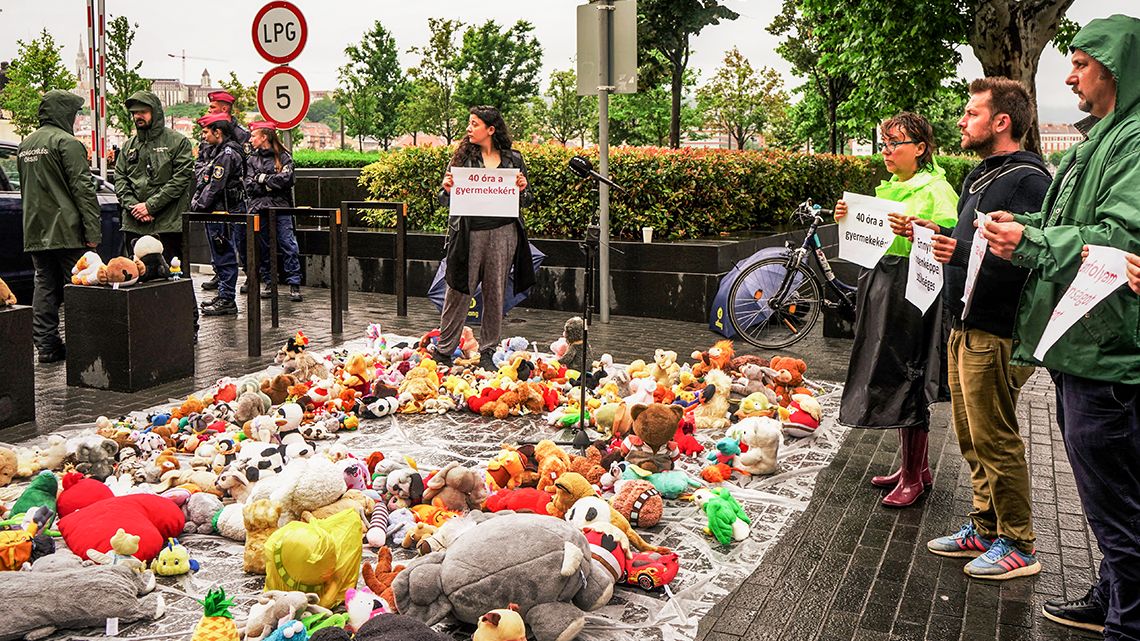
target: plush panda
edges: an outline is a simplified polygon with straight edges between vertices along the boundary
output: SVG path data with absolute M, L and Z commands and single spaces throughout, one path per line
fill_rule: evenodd
M 151 431 L 140 432 L 132 436 L 135 444 L 139 449 L 143 456 L 148 456 L 163 451 L 166 447 L 166 442 L 161 435 Z
M 139 280 L 143 282 L 159 279 L 166 279 L 170 277 L 170 269 L 163 255 L 163 246 L 160 240 L 148 235 L 139 238 L 134 244 L 134 257 L 136 261 L 141 262 L 145 269 L 139 269 L 140 275 Z
M 304 437 L 300 432 L 294 431 L 284 435 L 281 439 L 281 444 L 284 450 L 285 460 L 290 461 L 299 458 L 309 458 L 317 452 L 315 443 L 306 441 Z
M 284 469 L 285 445 L 263 444 L 248 440 L 239 451 L 239 457 L 236 464 L 238 471 L 243 473 L 250 483 L 278 474 Z

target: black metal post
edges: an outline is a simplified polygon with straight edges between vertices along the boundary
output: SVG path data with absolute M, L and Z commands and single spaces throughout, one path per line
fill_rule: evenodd
M 600 227 L 592 225 L 587 227 L 587 232 L 583 248 L 585 256 L 583 322 L 582 362 L 580 367 L 579 384 L 581 393 L 579 427 L 573 441 L 574 447 L 583 451 L 589 446 L 590 440 L 588 432 L 587 409 L 587 376 L 589 363 L 588 334 L 592 319 L 595 274 L 594 269 L 595 252 L 594 247 L 600 238 Z
M 330 264 L 329 266 L 331 318 L 332 325 L 331 330 L 333 334 L 343 334 L 343 310 L 340 304 L 340 295 L 339 288 L 341 281 L 341 262 L 340 258 L 341 246 L 338 232 L 339 232 L 338 216 L 334 214 L 329 217 Z
M 268 234 L 270 273 L 271 307 L 271 325 L 273 329 L 279 327 L 279 301 L 278 297 L 279 291 L 278 260 L 279 255 L 278 248 L 278 218 L 277 210 L 271 209 L 266 212 L 269 227 Z
M 407 242 L 407 203 L 400 203 L 400 207 L 397 212 L 396 225 L 396 239 L 395 255 L 396 259 L 395 280 L 395 291 L 397 306 L 397 317 L 407 317 L 407 266 L 406 262 Z
M 257 233 L 259 229 L 259 215 L 246 213 L 240 215 L 246 226 L 246 249 L 247 273 L 246 277 L 247 289 L 247 324 L 248 356 L 257 357 L 261 355 L 261 335 L 260 326 L 261 320 L 260 289 L 257 250 Z

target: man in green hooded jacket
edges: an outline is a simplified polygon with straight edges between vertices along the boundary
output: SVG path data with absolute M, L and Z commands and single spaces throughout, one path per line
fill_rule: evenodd
M 191 143 L 185 136 L 165 126 L 163 108 L 158 96 L 148 91 L 140 91 L 130 95 L 125 104 L 137 130 L 137 134 L 126 141 L 117 155 L 115 169 L 115 190 L 123 210 L 122 227 L 130 248 L 141 235 L 155 235 L 163 244 L 164 254 L 168 262 L 178 255 L 183 259 L 181 214 L 188 210 L 193 179 L 194 163 Z
M 65 347 L 59 333 L 59 309 L 63 301 L 63 287 L 70 280 L 71 270 L 85 250 L 97 247 L 101 239 L 100 209 L 88 163 L 86 147 L 73 135 L 74 120 L 84 100 L 66 91 L 52 89 L 43 96 L 38 112 L 40 127 L 20 143 L 17 156 L 17 165 L 21 180 L 21 194 L 23 213 L 24 250 L 31 255 L 35 271 L 33 301 L 33 338 L 42 364 L 65 359 Z
M 1039 214 L 1003 215 L 983 231 L 992 252 L 1032 271 L 1022 295 L 1013 342 L 1015 363 L 1038 364 L 1033 356 L 1050 317 L 1078 271 L 1084 245 L 1110 246 L 1130 253 L 1140 253 L 1140 19 L 1119 15 L 1089 22 L 1072 41 L 1072 71 L 1066 81 L 1079 97 L 1079 109 L 1092 115 L 1076 125 L 1087 137 L 1064 156 Z M 1140 639 L 1140 420 L 1140 297 L 1124 286 L 1093 307 L 1046 352 L 1040 362 L 1048 368 L 1057 388 L 1058 419 L 1084 510 L 1103 555 L 1099 583 L 1083 599 L 1049 601 L 1044 606 L 1045 617 L 1063 624 L 1093 630 L 1103 624 L 1105 639 Z

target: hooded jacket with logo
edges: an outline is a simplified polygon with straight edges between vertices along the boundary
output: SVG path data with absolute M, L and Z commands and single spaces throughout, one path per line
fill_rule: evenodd
M 44 95 L 38 111 L 41 126 L 20 143 L 17 154 L 17 166 L 21 179 L 21 194 L 23 213 L 24 250 L 28 252 L 57 249 L 74 249 L 84 247 L 85 243 L 99 243 L 101 239 L 101 215 L 85 147 L 74 135 L 73 126 L 76 115 L 83 104 L 83 99 L 66 91 L 53 90 Z
M 115 164 L 115 190 L 123 210 L 123 231 L 139 234 L 181 232 L 181 214 L 189 208 L 194 176 L 194 161 L 191 142 L 184 135 L 165 127 L 163 107 L 158 97 L 149 91 L 140 91 L 133 94 L 126 102 L 127 107 L 142 105 L 150 108 L 152 115 L 150 127 L 138 130 L 120 149 Z M 129 214 L 132 207 L 144 202 L 153 221 L 142 223 Z
M 1087 139 L 1070 149 L 1062 160 L 1039 213 L 1014 216 L 1025 227 L 1022 239 L 1013 252 L 1012 263 L 1033 270 L 1022 294 L 1014 336 L 1014 363 L 1036 364 L 1033 354 L 1054 310 L 1078 272 L 1083 245 L 1100 245 L 1140 254 L 1140 132 L 1140 83 L 1135 76 L 1140 68 L 1140 19 L 1121 15 L 1091 21 L 1073 38 L 1072 49 L 1083 51 L 1106 66 L 1117 81 L 1116 109 L 1088 129 Z M 1050 369 L 1090 379 L 1140 385 L 1140 297 L 1125 287 L 1116 290 L 1076 322 L 1044 355 L 1042 363 Z

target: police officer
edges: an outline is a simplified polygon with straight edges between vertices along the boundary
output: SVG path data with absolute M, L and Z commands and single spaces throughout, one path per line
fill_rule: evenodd
M 262 215 L 262 231 L 257 234 L 259 255 L 259 275 L 264 284 L 263 299 L 271 296 L 271 270 L 276 271 L 276 264 L 271 267 L 266 218 L 265 213 L 271 209 L 293 207 L 292 188 L 295 180 L 293 163 L 290 152 L 281 143 L 274 123 L 265 121 L 250 123 L 252 152 L 247 159 L 245 183 L 248 200 L 248 211 Z M 292 216 L 277 216 L 277 241 L 285 273 L 284 282 L 289 285 L 290 301 L 299 302 L 303 299 L 300 289 L 301 275 L 298 246 L 295 235 Z
M 240 145 L 233 138 L 234 132 L 230 117 L 226 114 L 217 113 L 205 116 L 199 120 L 207 147 L 203 152 L 208 157 L 200 166 L 194 195 L 191 202 L 191 210 L 198 212 L 224 211 L 229 212 L 244 212 L 246 205 L 243 185 L 244 163 Z M 237 259 L 227 225 L 218 223 L 213 230 L 207 229 L 214 258 L 214 266 L 218 279 L 218 297 L 202 304 L 202 313 L 207 316 L 236 315 L 238 310 L 234 299 L 238 267 Z
M 249 142 L 250 133 L 240 125 L 233 115 L 234 96 L 227 91 L 216 91 L 208 94 L 209 102 L 206 117 L 224 113 L 233 128 L 232 140 L 238 144 L 244 161 L 252 149 Z M 244 226 L 225 225 L 221 223 L 206 223 L 206 231 L 212 242 L 215 237 L 224 236 L 230 240 L 226 243 L 210 243 L 212 262 L 216 268 L 217 262 L 228 262 L 232 259 L 228 254 L 235 253 L 239 249 L 244 247 Z M 214 155 L 208 143 L 203 143 L 199 148 L 198 171 L 203 171 Z M 218 276 L 215 270 L 215 277 L 200 284 L 203 290 L 218 290 Z M 242 293 L 246 292 L 243 284 Z

